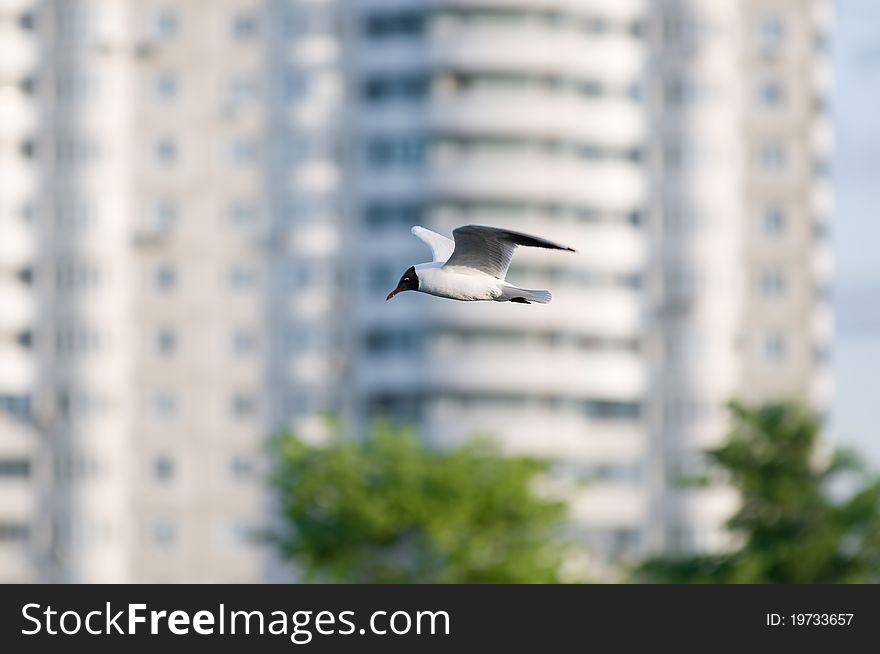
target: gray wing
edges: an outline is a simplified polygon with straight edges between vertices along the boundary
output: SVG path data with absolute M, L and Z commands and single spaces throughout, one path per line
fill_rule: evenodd
M 569 251 L 575 250 L 544 239 L 517 232 L 492 227 L 477 225 L 466 225 L 453 230 L 455 249 L 445 265 L 449 267 L 464 268 L 485 273 L 502 280 L 506 277 L 515 250 L 519 246 L 537 247 Z

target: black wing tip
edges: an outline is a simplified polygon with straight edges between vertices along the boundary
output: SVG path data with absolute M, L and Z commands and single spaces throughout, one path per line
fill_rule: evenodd
M 561 245 L 547 240 L 523 234 L 516 234 L 514 241 L 516 244 L 528 247 L 534 247 L 572 252 L 577 252 L 575 249 L 570 247 Z
M 517 245 L 528 247 L 535 247 L 549 249 L 554 249 L 563 251 L 578 252 L 573 248 L 564 246 L 542 238 L 533 236 L 525 233 L 487 225 L 473 224 L 461 226 L 453 230 L 453 234 L 460 230 L 464 232 L 471 228 L 478 230 L 489 230 L 495 232 L 508 238 Z
M 525 245 L 530 245 L 533 247 L 542 247 L 548 249 L 556 249 L 556 250 L 572 252 L 576 253 L 578 251 L 573 248 L 566 246 L 564 246 L 550 242 L 547 242 L 539 244 L 522 244 Z

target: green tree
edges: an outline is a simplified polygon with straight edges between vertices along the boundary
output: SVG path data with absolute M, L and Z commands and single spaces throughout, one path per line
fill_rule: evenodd
M 738 490 L 742 504 L 727 524 L 741 546 L 725 554 L 648 560 L 635 574 L 639 580 L 678 583 L 854 583 L 880 581 L 880 479 L 869 474 L 854 453 L 840 450 L 823 457 L 819 445 L 820 422 L 812 412 L 797 403 L 780 403 L 751 408 L 733 402 L 731 409 L 735 424 L 725 443 L 708 452 L 711 471 Z
M 546 462 L 529 457 L 503 457 L 489 441 L 476 440 L 454 449 L 438 450 L 425 446 L 412 432 L 378 424 L 364 440 L 336 438 L 326 445 L 310 445 L 294 435 L 285 435 L 276 442 L 273 484 L 280 498 L 281 526 L 272 536 L 283 557 L 297 565 L 305 581 L 368 583 L 550 583 L 559 581 L 559 570 L 566 548 L 558 537 L 564 522 L 565 504 L 534 494 L 534 483 L 548 467 Z

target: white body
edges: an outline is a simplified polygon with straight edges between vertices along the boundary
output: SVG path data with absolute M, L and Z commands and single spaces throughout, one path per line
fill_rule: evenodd
M 452 268 L 444 268 L 443 262 L 422 263 L 415 266 L 419 281 L 419 291 L 425 293 L 437 296 L 466 301 L 488 300 L 503 301 L 510 298 L 503 298 L 505 287 L 513 288 L 510 284 L 489 275 L 468 269 L 459 270 Z

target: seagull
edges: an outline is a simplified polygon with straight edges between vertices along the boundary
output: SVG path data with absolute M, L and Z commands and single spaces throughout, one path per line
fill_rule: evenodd
M 504 281 L 514 253 L 518 245 L 576 252 L 572 248 L 559 245 L 544 239 L 513 231 L 483 225 L 467 225 L 453 229 L 454 240 L 420 226 L 412 227 L 411 232 L 432 250 L 432 262 L 411 266 L 402 276 L 396 288 L 387 296 L 386 301 L 404 291 L 410 290 L 462 301 L 490 301 L 529 304 L 533 302 L 544 304 L 551 302 L 551 293 L 546 290 L 531 290 L 519 288 Z

